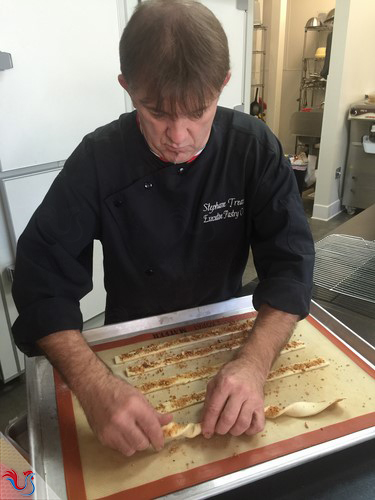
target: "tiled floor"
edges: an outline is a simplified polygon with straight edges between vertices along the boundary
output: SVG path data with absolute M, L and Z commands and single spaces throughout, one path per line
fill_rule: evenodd
M 12 381 L 5 385 L 0 385 L 0 432 L 4 432 L 9 421 L 26 411 L 26 401 L 25 378 L 26 377 L 22 376 L 17 379 Z M 310 224 L 315 241 L 319 240 L 336 227 L 346 221 L 351 217 L 344 212 L 339 214 L 334 218 L 327 222 L 315 220 L 311 219 L 313 200 L 310 191 L 304 191 L 303 200 L 304 208 Z M 249 261 L 244 274 L 243 283 L 246 284 L 256 278 L 256 273 L 250 256 Z M 87 327 L 92 328 L 99 325 L 98 321 L 100 322 L 102 318 L 94 318 Z

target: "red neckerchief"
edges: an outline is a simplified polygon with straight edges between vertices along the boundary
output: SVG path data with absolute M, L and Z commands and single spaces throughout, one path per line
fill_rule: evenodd
M 182 163 L 187 163 L 189 164 L 193 162 L 200 154 L 203 150 L 204 149 L 203 147 L 201 151 L 200 151 L 195 155 L 187 161 Z M 136 122 L 139 129 L 143 136 L 143 133 L 141 129 L 139 117 L 137 112 L 136 114 Z M 167 163 L 173 163 L 169 161 L 158 155 L 153 151 L 150 149 L 162 162 Z

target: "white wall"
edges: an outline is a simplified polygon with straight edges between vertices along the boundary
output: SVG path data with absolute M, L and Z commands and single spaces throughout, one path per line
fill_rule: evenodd
M 288 0 L 264 0 L 263 5 L 263 15 L 264 23 L 268 28 L 267 34 L 266 55 L 265 88 L 265 100 L 267 103 L 267 108 L 266 121 L 271 130 L 277 135 L 279 135 L 279 129 L 281 105 L 282 85 L 284 59 L 287 4 Z
M 335 0 L 292 0 L 288 0 L 286 24 L 284 61 L 282 84 L 280 113 L 279 136 L 286 153 L 294 153 L 295 145 L 295 137 L 289 133 L 289 124 L 291 116 L 298 108 L 299 89 L 302 70 L 302 61 L 304 34 L 305 24 L 310 17 L 317 17 L 319 13 L 328 13 L 328 11 L 335 7 Z
M 328 220 L 340 211 L 339 190 L 339 181 L 335 179 L 335 172 L 338 167 L 343 167 L 345 163 L 348 141 L 348 111 L 351 103 L 363 99 L 364 94 L 375 91 L 375 68 L 373 52 L 375 45 L 375 0 L 339 0 L 336 7 L 331 56 L 330 71 L 327 84 L 325 113 L 324 113 L 318 175 L 316 187 L 313 217 L 319 219 Z
M 244 23 L 245 17 L 245 13 L 236 8 L 236 0 L 201 0 L 202 3 L 211 10 L 212 10 L 221 23 L 227 35 L 230 53 L 231 69 L 232 75 L 229 83 L 223 91 L 219 101 L 220 105 L 232 108 L 242 103 L 244 62 L 243 57 L 245 29 Z

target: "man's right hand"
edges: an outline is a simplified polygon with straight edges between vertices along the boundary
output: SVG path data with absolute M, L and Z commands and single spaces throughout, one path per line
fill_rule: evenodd
M 127 456 L 131 456 L 137 451 L 146 450 L 151 444 L 156 451 L 160 451 L 165 443 L 161 426 L 172 421 L 172 416 L 156 412 L 141 392 L 124 381 L 110 374 L 104 384 L 100 383 L 99 392 L 96 387 L 88 388 L 87 397 L 81 397 L 81 403 L 90 425 L 102 444 L 117 450 Z
M 164 441 L 161 426 L 169 423 L 172 419 L 171 415 L 159 414 L 155 410 L 141 393 L 125 381 L 113 375 L 106 365 L 97 357 L 87 344 L 78 330 L 68 330 L 54 333 L 42 338 L 38 342 L 39 347 L 45 352 L 48 358 L 61 375 L 80 402 L 90 425 L 102 444 L 117 450 L 129 457 L 136 452 L 148 448 L 151 444 L 157 452 L 163 447 Z

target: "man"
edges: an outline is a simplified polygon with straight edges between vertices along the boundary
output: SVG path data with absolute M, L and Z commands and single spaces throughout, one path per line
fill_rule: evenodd
M 255 325 L 244 347 L 208 384 L 202 422 L 204 435 L 256 433 L 264 427 L 263 386 L 273 361 L 289 337 L 297 321 L 308 313 L 314 250 L 310 233 L 302 208 L 292 170 L 285 161 L 278 141 L 260 120 L 217 106 L 219 95 L 230 78 L 228 46 L 224 31 L 212 13 L 198 2 L 181 0 L 153 0 L 140 5 L 126 27 L 120 43 L 121 74 L 118 80 L 132 98 L 136 110 L 86 136 L 69 159 L 19 240 L 14 287 L 14 296 L 20 315 L 13 328 L 17 345 L 29 355 L 44 352 L 79 399 L 90 424 L 102 443 L 130 455 L 151 445 L 158 451 L 163 445 L 162 426 L 171 420 L 172 416 L 158 414 L 138 391 L 112 374 L 88 347 L 81 334 L 82 324 L 78 301 L 91 289 L 92 244 L 95 238 L 103 244 L 106 295 L 106 324 L 212 303 L 231 298 L 238 292 L 251 244 L 260 282 L 254 294 L 254 303 L 259 312 Z

